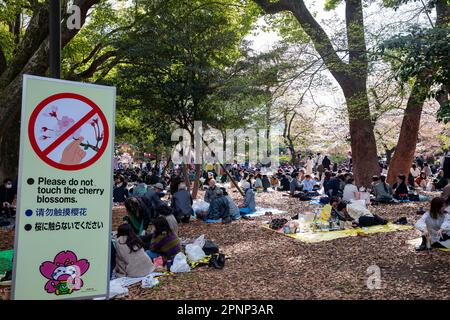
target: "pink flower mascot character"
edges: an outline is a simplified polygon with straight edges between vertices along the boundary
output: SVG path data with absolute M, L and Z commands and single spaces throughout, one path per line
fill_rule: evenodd
M 89 263 L 87 259 L 78 259 L 75 253 L 71 251 L 60 251 L 55 257 L 53 262 L 49 261 L 43 262 L 40 267 L 40 273 L 48 280 L 44 287 L 45 290 L 49 293 L 54 293 L 57 295 L 61 295 L 70 294 L 74 291 L 79 290 L 83 285 L 82 275 L 86 273 L 89 268 Z

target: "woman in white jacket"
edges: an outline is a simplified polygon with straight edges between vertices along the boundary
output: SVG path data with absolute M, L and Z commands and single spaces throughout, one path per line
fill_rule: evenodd
M 447 211 L 450 207 L 446 208 L 446 204 L 444 199 L 440 197 L 436 197 L 432 199 L 429 212 L 427 212 L 415 224 L 416 228 L 422 232 L 422 244 L 416 249 L 419 251 L 432 248 L 450 248 L 450 215 Z

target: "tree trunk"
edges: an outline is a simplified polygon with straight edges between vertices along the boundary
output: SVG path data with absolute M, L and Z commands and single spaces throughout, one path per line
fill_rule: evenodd
M 403 119 L 399 137 L 395 151 L 389 167 L 387 182 L 391 184 L 395 183 L 397 175 L 402 174 L 408 176 L 414 158 L 418 137 L 423 106 L 429 87 L 421 85 L 417 80 L 411 92 L 411 94 L 408 100 Z
M 5 134 L 0 135 L 0 178 L 2 182 L 4 178 L 9 178 L 14 179 L 17 177 L 18 169 L 19 152 L 18 147 L 20 143 L 20 127 L 19 125 L 20 121 L 19 117 L 19 113 L 15 113 L 9 120 L 5 122 L 3 126 L 5 130 Z
M 198 191 L 200 187 L 200 181 L 202 170 L 202 165 L 200 164 L 195 164 L 195 178 L 193 186 L 192 197 L 194 199 L 196 199 L 198 194 Z
M 368 70 L 367 51 L 365 38 L 362 0 L 345 0 L 345 15 L 346 29 L 348 44 L 348 51 L 349 63 L 344 63 L 335 50 L 327 34 L 308 9 L 303 0 L 280 0 L 275 2 L 267 0 L 254 0 L 266 13 L 273 14 L 284 11 L 290 11 L 298 21 L 304 31 L 310 38 L 325 64 L 342 89 L 346 100 L 349 119 L 353 164 L 353 171 L 357 186 L 368 186 L 371 181 L 371 177 L 379 172 L 376 143 L 371 120 L 366 86 Z
M 346 81 L 341 84 L 347 104 L 347 109 L 349 117 L 349 124 L 351 141 L 352 159 L 352 170 L 356 185 L 366 187 L 370 186 L 373 175 L 379 175 L 379 169 L 376 142 L 373 126 L 371 119 L 366 84 L 367 73 L 362 73 L 354 76 L 353 80 Z
M 0 128 L 0 178 L 7 176 L 14 178 L 17 176 L 19 151 L 20 121 L 22 79 L 24 74 L 28 74 L 41 76 L 45 75 L 49 65 L 48 56 L 49 45 L 48 41 L 48 6 L 44 3 L 39 3 L 36 7 L 18 46 L 13 56 L 7 64 L 6 69 L 0 58 L 0 68 L 5 68 L 0 75 L 0 121 L 2 125 Z M 81 25 L 84 25 L 87 14 L 91 7 L 100 2 L 100 0 L 77 0 L 73 2 L 81 8 Z M 66 16 L 62 24 L 61 43 L 62 49 L 79 31 L 79 29 L 67 29 L 65 22 Z

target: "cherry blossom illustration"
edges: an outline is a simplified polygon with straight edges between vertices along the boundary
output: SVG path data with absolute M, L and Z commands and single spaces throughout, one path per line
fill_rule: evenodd
M 48 280 L 44 287 L 44 289 L 47 293 L 61 295 L 71 294 L 75 291 L 80 290 L 84 283 L 81 276 L 87 272 L 90 266 L 90 265 L 87 259 L 78 259 L 76 255 L 73 251 L 60 251 L 54 258 L 53 261 L 46 261 L 42 263 L 39 269 L 41 274 Z
M 91 127 L 94 133 L 95 143 L 91 143 L 85 140 L 82 134 L 82 128 L 80 128 L 71 135 L 72 142 L 67 145 L 64 149 L 60 163 L 68 165 L 73 165 L 81 163 L 81 162 L 86 155 L 86 152 L 89 148 L 95 152 L 99 152 L 100 148 L 98 147 L 104 138 L 104 132 L 99 125 L 99 119 L 95 117 L 89 121 L 89 127 Z M 43 116 L 53 120 L 54 124 L 40 127 L 41 136 L 38 138 L 42 141 L 47 140 L 56 140 L 68 130 L 75 125 L 76 121 L 69 116 L 59 114 L 57 105 L 51 105 L 48 109 L 44 111 Z

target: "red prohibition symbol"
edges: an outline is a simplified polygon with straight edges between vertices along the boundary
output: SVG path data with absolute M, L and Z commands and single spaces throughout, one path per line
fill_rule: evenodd
M 100 108 L 91 100 L 81 95 L 72 93 L 60 93 L 48 97 L 39 103 L 31 114 L 28 126 L 28 133 L 31 145 L 36 154 L 48 165 L 61 170 L 72 171 L 84 169 L 95 163 L 103 154 L 107 146 L 109 137 L 109 129 L 106 118 Z

